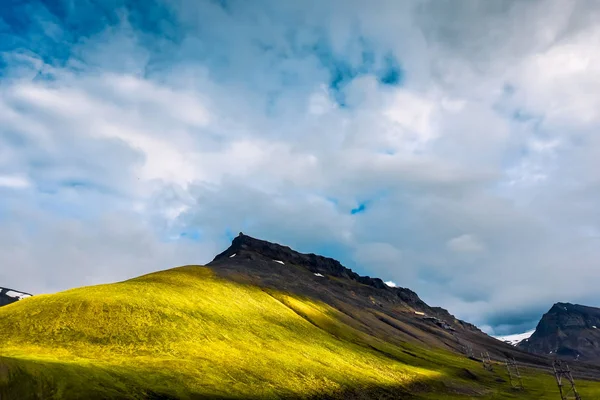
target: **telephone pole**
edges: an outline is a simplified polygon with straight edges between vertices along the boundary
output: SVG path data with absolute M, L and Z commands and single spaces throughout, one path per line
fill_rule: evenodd
M 471 344 L 468 343 L 463 345 L 462 346 L 463 351 L 467 357 L 473 359 L 474 357 L 473 349 L 471 345 Z
M 507 359 L 506 358 L 505 363 L 506 367 L 511 385 L 514 389 L 524 389 L 521 376 L 515 358 Z M 579 400 L 581 399 L 576 399 Z
M 488 371 L 493 372 L 493 366 L 488 352 L 481 352 L 481 356 L 483 365 L 483 368 Z
M 558 385 L 561 397 L 561 400 L 582 400 L 576 389 L 574 380 L 572 376 L 571 372 L 567 364 L 562 362 L 558 360 L 554 360 L 553 365 L 554 374 Z M 567 381 L 566 386 L 563 380 L 564 377 Z

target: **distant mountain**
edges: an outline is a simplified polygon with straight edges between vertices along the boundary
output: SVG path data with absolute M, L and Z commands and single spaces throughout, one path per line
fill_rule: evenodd
M 31 297 L 31 294 L 14 290 L 12 289 L 0 287 L 0 306 L 4 306 L 15 302 L 27 297 Z
M 587 361 L 600 364 L 600 308 L 586 306 L 568 303 L 556 303 L 541 319 L 537 326 L 535 331 L 528 339 L 519 343 L 517 347 L 535 354 L 544 355 L 569 360 Z
M 494 336 L 495 338 L 504 342 L 511 345 L 516 346 L 521 342 L 529 338 L 535 331 L 536 330 L 532 330 L 530 331 L 518 334 L 509 335 L 503 336 Z

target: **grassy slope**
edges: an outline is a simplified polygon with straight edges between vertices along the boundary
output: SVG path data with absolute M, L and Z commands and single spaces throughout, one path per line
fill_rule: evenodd
M 485 371 L 477 363 L 455 355 L 437 350 L 419 348 L 409 344 L 399 347 L 371 337 L 343 323 L 338 311 L 324 304 L 219 279 L 208 268 L 187 266 L 147 275 L 120 283 L 74 289 L 54 295 L 37 296 L 0 309 L 0 395 L 1 399 L 24 398 L 24 393 L 43 398 L 142 398 L 155 397 L 198 398 L 248 398 L 307 397 L 328 394 L 339 397 L 349 397 L 361 392 L 375 396 L 412 392 L 416 398 L 449 399 L 473 397 L 491 399 L 511 398 L 534 399 L 554 398 L 557 392 L 552 377 L 532 371 L 525 371 L 526 393 L 513 393 L 507 384 L 496 381 L 507 376 L 499 366 L 495 375 Z M 600 383 L 578 382 L 584 399 L 600 397 Z

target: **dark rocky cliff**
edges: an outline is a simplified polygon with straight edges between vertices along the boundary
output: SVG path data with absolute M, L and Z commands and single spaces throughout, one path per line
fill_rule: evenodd
M 234 254 L 238 258 L 256 259 L 260 257 L 264 257 L 268 259 L 278 260 L 286 264 L 292 264 L 306 268 L 311 272 L 329 276 L 348 279 L 366 285 L 393 293 L 404 302 L 418 308 L 428 307 L 419 297 L 415 292 L 409 289 L 400 287 L 391 287 L 385 284 L 383 280 L 379 278 L 374 278 L 367 276 L 361 276 L 350 269 L 345 267 L 338 261 L 334 259 L 313 254 L 304 254 L 293 250 L 289 247 L 254 238 L 240 233 L 232 242 L 231 246 L 223 252 L 216 256 L 213 262 L 230 257 Z M 439 311 L 448 312 L 442 309 L 438 309 Z
M 541 319 L 537 326 L 536 330 L 530 338 L 520 343 L 517 347 L 533 353 L 570 360 L 578 360 L 592 362 L 600 362 L 600 309 L 598 308 L 568 303 L 556 303 Z

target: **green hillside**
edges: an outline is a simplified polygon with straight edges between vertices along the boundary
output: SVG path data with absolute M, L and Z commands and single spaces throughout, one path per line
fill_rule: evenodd
M 337 398 L 494 399 L 551 399 L 557 397 L 556 385 L 550 375 L 532 370 L 524 371 L 526 390 L 522 392 L 511 391 L 506 375 L 499 365 L 494 373 L 486 372 L 479 363 L 444 351 L 420 348 L 413 345 L 395 346 L 356 330 L 343 323 L 338 311 L 322 303 L 217 278 L 208 267 L 187 266 L 147 275 L 119 283 L 75 289 L 52 295 L 37 296 L 0 308 L 0 398 L 4 400 L 36 398 L 74 399 L 147 398 L 159 399 L 180 398 L 248 399 L 277 398 L 321 398 L 326 395 Z M 600 398 L 600 383 L 579 381 L 579 387 L 584 399 Z

